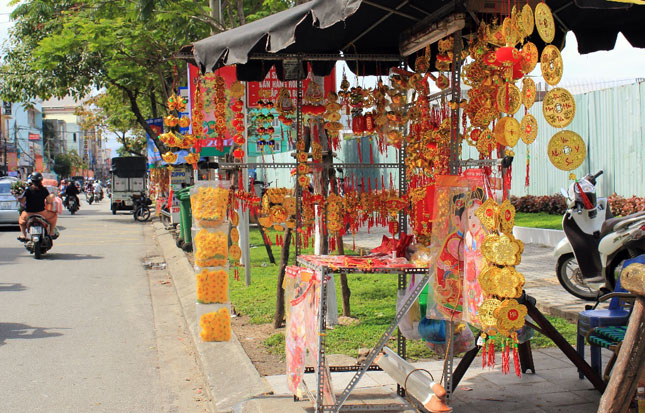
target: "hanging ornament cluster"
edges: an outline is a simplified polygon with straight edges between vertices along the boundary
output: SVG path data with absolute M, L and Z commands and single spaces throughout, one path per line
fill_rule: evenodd
M 495 363 L 495 341 L 502 345 L 502 372 L 508 373 L 510 369 L 510 349 L 513 348 L 513 359 L 516 375 L 521 376 L 517 346 L 518 344 L 517 331 L 524 327 L 527 308 L 515 300 L 522 295 L 525 277 L 514 268 L 520 263 L 523 250 L 523 243 L 512 235 L 515 217 L 515 209 L 507 199 L 500 205 L 489 197 L 475 212 L 481 223 L 488 233 L 482 243 L 481 250 L 486 262 L 477 279 L 486 297 L 479 308 L 478 316 L 482 326 L 483 350 L 483 365 L 493 367 Z
M 282 247 L 284 240 L 280 232 L 284 231 L 285 227 L 292 229 L 296 228 L 295 216 L 296 214 L 296 200 L 293 194 L 293 190 L 289 190 L 285 188 L 269 188 L 262 198 L 261 205 L 261 209 L 258 221 L 264 228 L 272 228 L 279 232 L 276 236 L 275 244 Z M 264 240 L 271 245 L 269 238 Z
M 181 96 L 177 96 L 173 91 L 173 93 L 167 100 L 167 106 L 169 111 L 177 110 L 178 112 L 182 112 L 186 109 L 187 100 Z
M 340 121 L 341 115 L 340 111 L 343 107 L 338 102 L 339 97 L 335 92 L 331 91 L 327 94 L 325 108 L 326 110 L 323 116 L 325 120 L 324 127 L 332 148 L 337 149 L 340 144 L 339 136 L 343 126 Z
M 231 264 L 234 268 L 234 278 L 239 281 L 239 269 L 241 265 L 240 261 L 241 257 L 241 249 L 239 245 L 239 240 L 240 236 L 238 227 L 239 223 L 239 216 L 237 212 L 231 208 L 229 212 L 229 215 L 231 226 L 229 237 L 231 241 L 231 245 L 229 248 L 229 259 Z
M 247 142 L 244 136 L 245 126 L 245 117 L 243 112 L 244 106 L 244 102 L 242 99 L 245 93 L 245 87 L 241 82 L 237 81 L 230 86 L 230 93 L 232 102 L 231 105 L 231 109 L 233 114 L 231 122 L 231 125 L 234 131 L 233 142 L 235 147 L 232 151 L 235 158 L 240 159 L 244 158 L 244 144 Z
M 222 151 L 224 146 L 224 139 L 228 131 L 226 123 L 226 109 L 227 105 L 226 98 L 226 87 L 224 77 L 217 75 L 214 78 L 214 92 L 212 97 L 212 101 L 214 108 L 214 115 L 215 121 L 214 131 L 216 135 L 215 140 L 215 145 L 218 150 Z

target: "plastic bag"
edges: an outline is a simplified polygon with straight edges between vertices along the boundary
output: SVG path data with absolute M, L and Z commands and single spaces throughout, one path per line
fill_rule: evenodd
M 398 326 L 401 333 L 405 338 L 412 340 L 420 339 L 421 337 L 419 334 L 418 327 L 421 317 L 420 308 L 418 299 L 416 299 L 408 311 L 401 320 Z M 399 290 L 397 294 L 397 314 L 411 295 L 417 284 L 417 277 L 413 274 L 411 277 L 408 287 L 404 290 Z
M 448 350 L 449 342 L 446 338 L 448 331 L 448 323 L 444 320 L 439 320 L 425 319 L 420 325 L 420 332 L 426 342 L 426 345 L 438 354 L 443 356 Z M 455 324 L 453 337 L 454 345 L 454 354 L 464 353 L 474 348 L 475 344 L 474 335 L 466 323 Z

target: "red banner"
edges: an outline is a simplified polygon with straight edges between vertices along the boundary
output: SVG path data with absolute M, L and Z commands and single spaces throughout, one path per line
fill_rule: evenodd
M 262 82 L 247 82 L 247 105 L 249 108 L 258 106 L 258 100 L 270 100 L 275 102 L 281 89 L 286 88 L 289 92 L 291 98 L 295 105 L 297 98 L 297 81 L 289 81 L 283 82 L 278 79 L 275 67 L 272 67 Z M 324 95 L 326 96 L 329 91 L 335 91 L 335 68 L 328 76 L 324 77 Z M 311 80 L 308 78 L 303 80 L 303 95 Z
M 31 140 L 40 140 L 40 135 L 36 133 L 29 133 L 28 135 L 28 139 Z

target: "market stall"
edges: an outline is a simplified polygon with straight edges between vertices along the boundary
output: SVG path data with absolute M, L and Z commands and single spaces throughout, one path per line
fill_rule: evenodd
M 318 411 L 338 411 L 343 407 L 356 383 L 381 355 L 390 337 L 428 284 L 423 339 L 446 352 L 442 392 L 433 393 L 446 406 L 462 375 L 481 350 L 483 365 L 495 366 L 496 345 L 502 349 L 501 372 L 535 370 L 524 336 L 528 325 L 550 336 L 600 392 L 605 388 L 601 379 L 548 322 L 524 291 L 524 277 L 515 268 L 521 261 L 523 244 L 512 236 L 515 210 L 508 200 L 514 148 L 520 140 L 527 146 L 535 139 L 537 123 L 528 110 L 536 99 L 535 82 L 528 76 L 541 60 L 541 76 L 552 87 L 543 98 L 543 115 L 550 125 L 562 129 L 550 140 L 549 155 L 555 168 L 571 171 L 585 159 L 584 139 L 567 128 L 575 115 L 575 101 L 566 89 L 557 87 L 565 66 L 559 53 L 567 30 L 577 32 L 580 48 L 587 52 L 608 47 L 620 29 L 634 45 L 645 46 L 645 40 L 632 32 L 642 14 L 622 4 L 600 12 L 564 1 L 534 2 L 467 2 L 357 1 L 314 1 L 195 43 L 187 57 L 207 72 L 234 63 L 237 81 L 226 85 L 223 77 L 214 76 L 215 127 L 221 129 L 219 145 L 224 146 L 226 131 L 233 131 L 230 162 L 220 164 L 221 169 L 233 172 L 229 194 L 219 196 L 218 209 L 226 197 L 237 227 L 238 217 L 251 210 L 257 211 L 261 226 L 285 231 L 285 240 L 275 240 L 287 248 L 293 230 L 298 267 L 288 267 L 284 284 L 287 301 L 287 353 L 290 385 L 295 395 L 310 395 Z M 332 370 L 325 359 L 325 331 L 329 274 L 358 272 L 398 273 L 400 291 L 409 290 L 390 325 L 342 393 L 336 397 L 331 390 Z M 319 234 L 326 254 L 342 244 L 343 236 L 376 225 L 388 227 L 393 237 L 376 254 L 358 259 L 345 256 L 302 256 L 301 251 Z M 294 132 L 295 162 L 248 162 L 250 134 L 268 136 L 275 106 L 283 128 Z M 260 113 L 249 117 L 243 81 L 262 81 L 273 66 L 279 81 L 296 81 L 295 97 L 287 91 L 265 98 Z M 295 169 L 295 186 L 270 189 L 262 198 L 248 189 L 248 169 L 266 166 Z M 385 76 L 372 88 L 352 87 L 344 76 L 338 91 L 325 92 L 314 76 L 327 76 L 337 60 L 345 60 L 355 76 Z M 352 143 L 369 136 L 369 156 L 359 150 L 360 163 L 336 162 L 334 156 L 339 146 Z M 477 342 L 463 347 L 468 353 L 453 372 L 452 358 L 465 322 L 480 331 Z M 315 362 L 318 380 L 315 395 L 300 380 L 306 354 Z M 377 179 L 366 178 L 357 171 L 372 168 L 395 168 L 399 179 L 383 174 Z M 397 150 L 393 162 L 374 162 L 374 152 L 383 153 L 388 146 Z M 478 151 L 478 159 L 461 160 L 462 147 L 468 144 Z M 412 232 L 420 251 L 416 258 L 406 256 Z M 193 135 L 199 143 L 202 119 L 193 113 Z M 228 254 L 238 263 L 243 252 L 234 244 Z M 405 359 L 405 340 L 399 332 L 398 355 Z M 596 21 L 604 36 L 585 32 Z M 423 277 L 410 286 L 406 275 L 419 274 Z M 607 18 L 622 19 L 620 24 L 605 24 Z M 339 166 L 346 172 L 342 179 L 334 173 Z M 430 85 L 442 91 L 432 95 Z M 227 106 L 234 112 L 227 121 Z

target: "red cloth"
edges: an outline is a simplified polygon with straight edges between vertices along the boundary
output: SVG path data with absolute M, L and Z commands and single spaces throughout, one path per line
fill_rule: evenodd
M 408 246 L 413 242 L 414 236 L 410 235 L 404 234 L 401 235 L 401 239 L 389 238 L 384 235 L 382 240 L 382 244 L 378 247 L 370 251 L 373 253 L 380 253 L 389 255 L 392 251 L 396 251 L 396 257 L 405 257 Z

